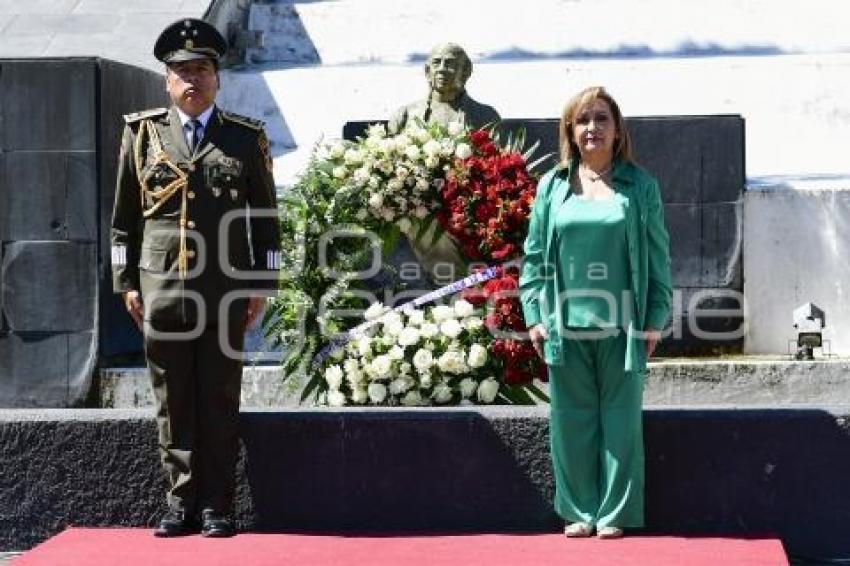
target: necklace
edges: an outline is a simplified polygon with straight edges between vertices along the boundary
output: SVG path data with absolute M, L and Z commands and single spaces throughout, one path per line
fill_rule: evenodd
M 605 169 L 601 172 L 597 173 L 588 167 L 582 164 L 579 170 L 584 172 L 584 176 L 591 182 L 596 182 L 608 176 L 612 168 L 611 164 Z

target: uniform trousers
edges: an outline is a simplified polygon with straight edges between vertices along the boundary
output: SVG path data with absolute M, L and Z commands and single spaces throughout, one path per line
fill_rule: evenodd
M 208 509 L 226 513 L 231 510 L 235 488 L 235 466 L 238 453 L 238 426 L 242 368 L 242 361 L 225 355 L 219 342 L 220 325 L 210 324 L 203 328 L 198 337 L 190 340 L 175 340 L 156 336 L 145 329 L 145 352 L 155 395 L 160 458 L 168 483 L 167 499 L 171 507 L 192 512 Z M 225 332 L 232 348 L 241 353 L 244 339 L 244 324 L 241 318 L 231 317 Z M 188 329 L 179 325 L 156 326 L 162 332 L 175 332 Z
M 574 337 L 563 339 L 563 365 L 550 365 L 550 444 L 556 488 L 555 511 L 568 522 L 585 522 L 601 527 L 642 527 L 644 523 L 644 460 L 642 424 L 643 373 L 624 372 L 626 345 L 626 333 L 620 330 L 617 336 L 597 339 L 587 338 L 589 330 L 572 330 Z

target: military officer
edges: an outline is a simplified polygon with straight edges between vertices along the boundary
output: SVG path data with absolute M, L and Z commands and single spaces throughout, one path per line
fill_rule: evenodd
M 121 148 L 111 234 L 114 290 L 122 294 L 127 310 L 143 332 L 146 358 L 156 398 L 160 458 L 168 481 L 168 510 L 153 533 L 158 536 L 176 536 L 197 532 L 210 537 L 232 536 L 235 532 L 232 516 L 242 363 L 240 355 L 245 329 L 260 313 L 269 290 L 276 288 L 280 255 L 269 145 L 261 122 L 218 109 L 214 101 L 219 88 L 218 59 L 226 53 L 226 41 L 212 25 L 198 19 L 182 19 L 165 28 L 155 43 L 154 55 L 166 65 L 166 89 L 174 105 L 127 115 Z

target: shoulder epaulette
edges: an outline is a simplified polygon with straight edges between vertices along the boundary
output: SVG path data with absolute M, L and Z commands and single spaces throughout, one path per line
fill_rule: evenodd
M 169 110 L 165 108 L 156 108 L 141 111 L 124 115 L 124 119 L 128 124 L 144 119 L 158 116 L 166 114 Z
M 244 116 L 227 111 L 223 111 L 219 111 L 223 119 L 236 123 L 257 131 L 262 131 L 265 125 L 263 121 Z

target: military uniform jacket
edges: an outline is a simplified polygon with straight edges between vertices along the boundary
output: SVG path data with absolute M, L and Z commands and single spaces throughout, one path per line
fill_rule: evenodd
M 126 116 L 119 163 L 111 233 L 113 282 L 114 292 L 141 291 L 147 320 L 178 320 L 195 311 L 199 302 L 205 304 L 206 321 L 217 321 L 222 300 L 232 291 L 276 288 L 280 258 L 275 193 L 267 141 L 262 123 L 215 108 L 208 122 L 203 139 L 193 154 L 189 150 L 179 116 L 172 108 L 146 111 Z

